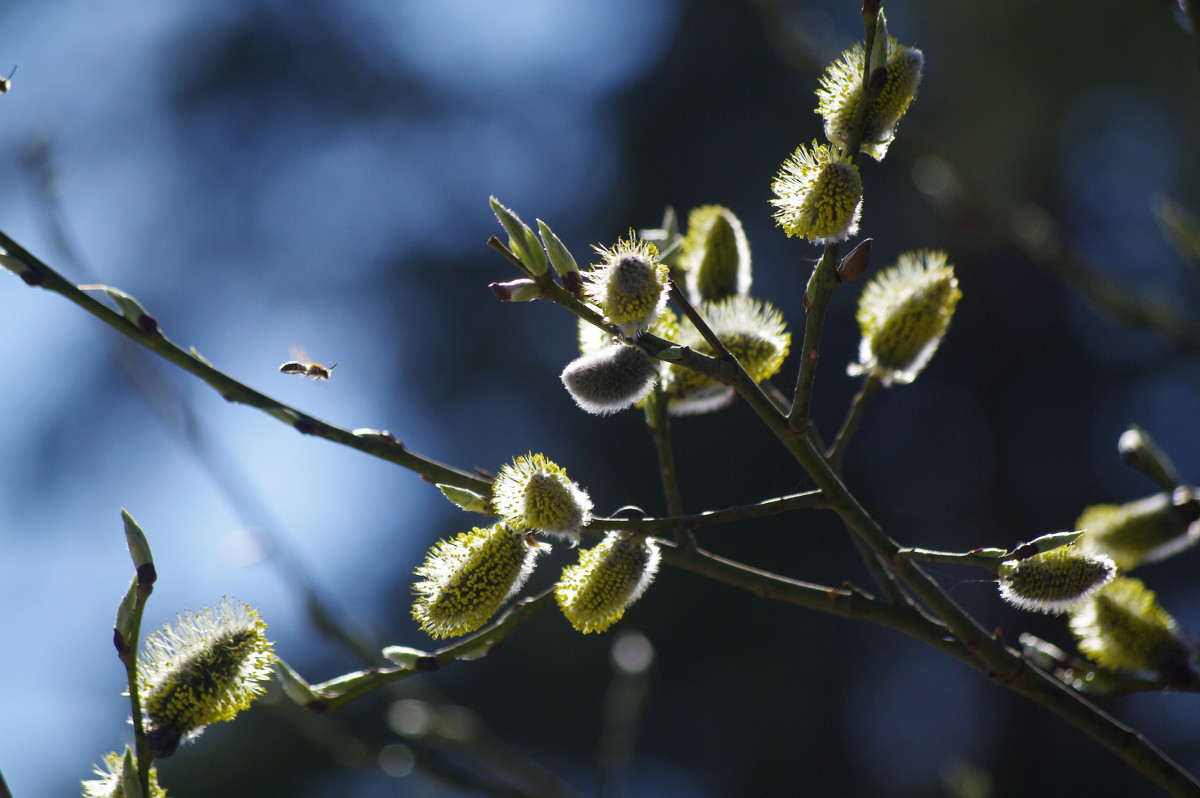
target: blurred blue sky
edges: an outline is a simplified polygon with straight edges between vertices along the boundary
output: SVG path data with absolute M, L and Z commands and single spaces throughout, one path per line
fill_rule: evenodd
M 654 64 L 678 19 L 675 3 L 508 3 L 349 2 L 336 5 L 251 3 L 10 3 L 0 13 L 3 53 L 21 66 L 3 108 L 0 214 L 6 231 L 78 281 L 117 284 L 142 299 L 176 341 L 196 348 L 231 375 L 339 424 L 392 428 L 419 450 L 437 452 L 442 435 L 420 423 L 409 398 L 423 378 L 408 360 L 435 327 L 424 314 L 418 253 L 490 259 L 482 242 L 494 229 L 485 198 L 493 192 L 552 218 L 566 208 L 581 217 L 613 191 L 620 174 L 606 107 L 613 94 Z M 7 690 L 0 733 L 3 772 L 16 796 L 60 795 L 127 736 L 120 669 L 110 644 L 112 613 L 130 575 L 118 512 L 126 506 L 149 532 L 161 577 L 147 612 L 147 628 L 228 593 L 259 607 L 285 656 L 305 658 L 288 643 L 311 639 L 297 596 L 255 557 L 253 536 L 188 448 L 152 417 L 114 363 L 115 337 L 76 309 L 8 282 L 0 296 L 2 356 L 23 379 L 5 381 L 3 412 L 26 422 L 0 426 L 6 574 L 0 590 L 10 651 L 0 668 Z M 415 565 L 429 541 L 428 508 L 442 501 L 398 469 L 296 434 L 257 412 L 228 405 L 203 385 L 134 351 L 131 355 L 188 399 L 202 428 L 227 452 L 303 561 L 360 626 L 370 622 L 383 579 Z M 47 214 L 21 155 L 39 145 L 48 146 L 62 218 L 91 271 L 74 274 L 47 234 Z M 328 385 L 287 378 L 275 371 L 295 342 L 341 367 Z M 408 301 L 398 307 L 370 289 L 382 271 Z M 356 43 L 356 64 L 339 64 L 333 40 Z M 317 95 L 351 110 L 322 108 Z

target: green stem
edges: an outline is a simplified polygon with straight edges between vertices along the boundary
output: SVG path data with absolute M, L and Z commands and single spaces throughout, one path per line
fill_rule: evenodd
M 516 602 L 495 622 L 451 645 L 428 654 L 415 667 L 401 666 L 369 669 L 344 675 L 320 684 L 312 685 L 310 689 L 321 698 L 318 702 L 310 702 L 306 708 L 319 712 L 335 711 L 350 702 L 393 682 L 421 673 L 439 669 L 457 660 L 474 660 L 487 655 L 516 628 L 535 614 L 553 603 L 555 589 L 551 587 L 536 596 Z
M 667 398 L 660 385 L 656 384 L 653 392 L 646 402 L 645 413 L 648 428 L 655 446 L 667 509 L 670 516 L 683 516 L 683 502 L 678 483 L 676 465 L 671 439 L 670 421 Z M 695 547 L 695 541 L 688 525 L 682 524 L 675 528 L 675 541 L 681 548 Z
M 998 573 L 1000 565 L 1005 559 L 985 551 L 1004 553 L 1001 549 L 985 550 L 977 550 L 969 552 L 946 552 L 915 548 L 903 548 L 896 551 L 893 559 L 914 560 L 930 563 L 941 563 L 970 566 L 982 568 L 992 573 Z
M 945 627 L 910 604 L 888 604 L 855 589 L 837 588 L 805 582 L 755 568 L 723 558 L 698 548 L 687 552 L 665 544 L 661 547 L 663 560 L 671 565 L 719 582 L 744 589 L 761 598 L 784 602 L 845 618 L 865 621 L 896 630 L 976 667 L 976 659 L 948 634 Z
M 691 515 L 660 518 L 647 518 L 635 521 L 626 519 L 594 518 L 584 529 L 596 532 L 627 530 L 643 532 L 652 532 L 683 527 L 693 529 L 697 527 L 767 516 L 804 508 L 823 508 L 828 507 L 819 491 L 809 491 L 774 498 L 756 503 L 717 510 L 713 510 Z
M 861 388 L 852 400 L 850 409 L 844 422 L 827 454 L 827 458 L 834 470 L 840 472 L 850 441 L 857 431 L 869 400 L 881 386 L 882 382 L 874 374 L 869 373 L 866 377 Z
M 806 305 L 806 316 L 804 336 L 800 352 L 798 377 L 788 421 L 791 430 L 805 434 L 811 425 L 809 412 L 817 365 L 820 339 L 829 302 L 833 292 L 840 284 L 836 271 L 838 244 L 829 244 L 825 248 L 822 256 L 815 267 L 805 291 Z
M 138 677 L 138 653 L 140 641 L 140 628 L 145 605 L 151 590 L 149 585 L 143 586 L 139 578 L 127 634 L 123 637 L 117 633 L 120 644 L 118 655 L 125 667 L 127 679 L 127 689 L 130 700 L 132 724 L 134 728 L 136 763 L 143 796 L 150 796 L 149 784 L 152 761 L 147 748 Z
M 167 339 L 157 327 L 157 322 L 147 315 L 133 320 L 121 315 L 79 289 L 0 231 L 0 247 L 25 268 L 17 274 L 28 284 L 58 293 L 132 340 L 203 380 L 227 400 L 255 407 L 307 434 L 318 436 L 394 463 L 417 473 L 429 481 L 453 485 L 485 493 L 490 492 L 491 482 L 473 474 L 453 468 L 408 450 L 403 443 L 385 432 L 364 430 L 352 431 L 330 424 L 256 391 L 218 370 L 193 351 L 189 352 Z
M 799 370 L 792 406 L 788 416 L 788 425 L 792 431 L 806 434 L 811 426 L 810 407 L 819 353 L 820 339 L 830 299 L 841 283 L 836 271 L 837 267 L 838 243 L 825 245 L 822 256 L 813 271 L 804 294 L 806 313 L 805 331 L 800 354 Z M 850 139 L 845 149 L 846 154 L 857 160 L 872 99 L 869 89 L 871 67 L 870 60 L 875 36 L 877 12 L 863 13 L 865 29 L 864 66 L 859 101 Z

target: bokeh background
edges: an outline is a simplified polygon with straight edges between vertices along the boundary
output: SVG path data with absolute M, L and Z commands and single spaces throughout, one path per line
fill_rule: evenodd
M 341 426 L 387 428 L 417 451 L 461 467 L 494 470 L 517 454 L 542 450 L 589 489 L 600 513 L 631 503 L 661 514 L 653 452 L 637 411 L 599 419 L 578 412 L 556 377 L 575 351 L 573 319 L 551 304 L 497 304 L 485 286 L 517 275 L 483 242 L 499 229 L 486 204 L 492 193 L 525 217 L 547 219 L 581 261 L 631 228 L 656 226 L 665 208 L 725 203 L 744 221 L 755 256 L 755 294 L 782 307 L 795 330 L 815 248 L 787 238 L 770 221 L 770 181 L 785 156 L 821 134 L 813 94 L 821 67 L 862 34 L 856 3 L 713 0 L 444 0 L 320 0 L 160 3 L 9 0 L 0 10 L 0 70 L 20 65 L 0 106 L 0 228 L 77 282 L 117 285 L 140 299 L 171 337 L 250 385 Z M 1071 525 L 1085 504 L 1138 499 L 1154 487 L 1117 460 L 1116 438 L 1133 421 L 1157 436 L 1190 481 L 1200 478 L 1200 369 L 1196 348 L 1111 321 L 1035 256 L 1053 234 L 1125 293 L 1175 302 L 1194 326 L 1200 281 L 1162 237 L 1151 208 L 1165 194 L 1197 213 L 1200 49 L 1166 4 L 932 1 L 892 11 L 892 33 L 926 52 L 926 80 L 885 162 L 866 164 L 863 234 L 874 237 L 876 268 L 910 248 L 943 247 L 957 265 L 964 296 L 947 341 L 919 382 L 879 394 L 847 462 L 847 480 L 893 537 L 907 544 L 956 549 L 1007 545 Z M 966 668 L 892 632 L 800 611 L 669 569 L 612 633 L 580 637 L 554 612 L 537 616 L 492 657 L 405 682 L 332 716 L 310 716 L 277 697 L 208 732 L 159 768 L 171 795 L 426 796 L 557 794 L 652 796 L 893 796 L 990 795 L 1151 795 L 1148 784 L 1073 729 Z M 230 594 L 261 609 L 282 657 L 315 682 L 364 664 L 313 627 L 304 594 L 314 589 L 344 626 L 370 640 L 431 648 L 409 617 L 411 574 L 429 545 L 472 521 L 409 472 L 292 430 L 120 341 L 115 333 L 61 298 L 0 276 L 0 537 L 0 770 L 18 798 L 76 794 L 92 763 L 130 739 L 122 670 L 111 649 L 112 616 L 131 575 L 118 511 L 125 506 L 149 532 L 160 574 L 146 628 Z M 744 407 L 676 422 L 680 477 L 690 512 L 806 489 L 809 484 Z M 868 584 L 845 533 L 819 512 L 700 530 L 707 549 L 813 582 Z M 1200 699 L 1192 695 L 1146 695 L 1104 704 L 1190 767 L 1200 768 Z M 834 298 L 813 409 L 826 435 L 838 425 L 857 384 L 843 372 L 857 349 L 853 285 Z M 943 567 L 935 573 L 987 625 L 1070 643 L 1060 620 L 1009 612 L 976 574 Z M 1196 554 L 1183 556 L 1143 574 L 1183 625 L 1200 631 Z M 606 771 L 597 755 L 613 696 L 641 696 L 642 707 L 626 768 Z M 338 370 L 320 385 L 276 373 L 294 343 Z M 542 588 L 573 555 L 560 547 L 533 576 Z M 617 643 L 627 662 L 654 653 L 650 667 L 623 673 L 611 657 Z

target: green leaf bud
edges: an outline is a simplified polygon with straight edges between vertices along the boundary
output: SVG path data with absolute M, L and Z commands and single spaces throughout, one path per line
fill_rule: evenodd
M 489 203 L 494 213 L 510 237 L 509 248 L 524 264 L 531 276 L 538 276 L 545 273 L 548 267 L 548 260 L 545 252 L 533 231 L 512 211 L 499 202 L 497 198 L 493 196 L 489 198 Z
M 382 430 L 373 428 L 357 428 L 351 431 L 354 436 L 363 438 L 380 440 L 388 443 L 395 444 L 400 443 L 393 434 L 386 430 Z
M 727 208 L 715 204 L 693 209 L 689 214 L 687 235 L 683 240 L 679 264 L 685 272 L 688 290 L 693 302 L 716 301 L 732 295 L 745 295 L 749 293 L 752 279 L 751 256 L 747 237 L 738 218 Z
M 872 373 L 885 384 L 912 382 L 934 354 L 948 328 L 961 293 L 953 268 L 947 261 L 944 252 L 920 251 L 901 254 L 896 265 L 885 270 L 868 282 L 860 298 L 857 317 L 863 336 L 860 346 L 859 362 L 848 367 L 850 375 Z
M 565 568 L 555 589 L 556 599 L 560 608 L 573 627 L 582 633 L 603 632 L 622 617 L 626 609 L 640 597 L 655 578 L 661 557 L 657 542 L 644 536 L 619 531 L 608 533 L 603 541 L 592 549 L 581 551 L 578 563 Z
M 45 283 L 45 276 L 39 271 L 30 267 L 29 265 L 19 258 L 6 252 L 0 252 L 0 266 L 6 269 L 22 279 L 28 286 L 37 286 Z
M 139 778 L 132 750 L 127 745 L 122 763 L 121 784 L 121 791 L 126 798 L 142 798 L 143 792 Z
M 1110 583 L 1070 613 L 1069 624 L 1081 652 L 1101 666 L 1112 670 L 1140 672 L 1149 671 L 1168 677 L 1187 678 L 1189 671 L 1188 661 L 1194 652 L 1194 647 L 1178 628 L 1175 619 L 1157 603 L 1154 592 L 1147 589 L 1140 580 L 1122 576 Z
M 102 289 L 114 302 L 125 318 L 133 323 L 149 336 L 158 331 L 157 320 L 148 313 L 136 298 L 121 290 L 106 286 L 96 286 Z
M 137 773 L 133 752 L 127 746 L 123 755 L 114 752 L 106 754 L 102 757 L 103 764 L 94 767 L 96 779 L 80 781 L 83 798 L 137 798 L 143 795 Z M 166 798 L 167 792 L 158 784 L 158 773 L 156 767 L 151 767 L 149 773 L 149 798 Z
M 1023 655 L 1048 672 L 1053 672 L 1069 660 L 1068 655 L 1058 647 L 1049 642 L 1029 633 L 1022 633 L 1019 637 Z
M 591 521 L 592 503 L 586 492 L 567 477 L 566 471 L 543 455 L 531 453 L 501 467 L 493 485 L 493 505 L 505 522 L 519 529 L 533 530 L 550 535 L 564 537 L 574 545 L 579 541 L 580 528 Z
M 1120 437 L 1118 447 L 1121 458 L 1128 465 L 1140 471 L 1154 481 L 1160 488 L 1170 491 L 1181 483 L 1176 467 L 1166 454 L 1146 432 L 1136 425 L 1132 425 Z
M 647 354 L 636 347 L 620 343 L 613 343 L 600 350 L 581 356 L 567 365 L 560 377 L 567 390 L 580 408 L 592 414 L 603 415 L 614 413 L 632 406 L 647 396 L 652 390 L 659 377 L 659 369 Z
M 1082 549 L 1110 556 L 1122 571 L 1129 571 L 1141 563 L 1162 560 L 1190 547 L 1200 538 L 1200 525 L 1197 521 L 1197 504 L 1189 489 L 1183 488 L 1173 494 L 1163 493 L 1121 505 L 1096 505 L 1086 508 L 1076 523 L 1085 532 L 1079 543 Z
M 511 281 L 490 283 L 489 288 L 497 299 L 503 302 L 513 301 L 518 302 L 534 301 L 542 298 L 543 288 L 535 281 L 528 278 L 521 278 Z
M 889 36 L 885 12 L 881 10 L 876 14 L 869 69 L 873 72 L 881 67 L 886 66 L 888 52 Z
M 181 740 L 197 737 L 210 723 L 230 720 L 249 706 L 265 689 L 262 682 L 269 677 L 275 657 L 265 634 L 266 625 L 249 605 L 237 603 L 226 597 L 215 610 L 205 607 L 196 613 L 182 612 L 175 622 L 146 637 L 139 663 L 138 675 L 147 730 L 147 745 L 152 756 L 159 758 L 171 756 Z
M 437 484 L 436 486 L 448 500 L 465 511 L 487 514 L 493 514 L 490 500 L 486 497 L 469 490 L 446 484 Z
M 537 554 L 547 547 L 533 541 L 526 532 L 499 523 L 486 529 L 475 528 L 452 539 L 439 541 L 429 552 L 425 561 L 415 572 L 424 579 L 414 585 L 415 601 L 411 614 L 425 632 L 436 638 L 465 635 L 481 627 L 522 587 L 535 566 Z
M 1052 533 L 1038 537 L 1031 541 L 1021 544 L 1013 549 L 1011 553 L 1007 553 L 1007 559 L 1023 559 L 1038 554 L 1047 552 L 1060 547 L 1075 544 L 1083 534 L 1081 531 L 1067 531 Z
M 418 669 L 418 662 L 421 660 L 431 656 L 428 652 L 414 648 L 398 646 L 389 646 L 382 649 L 382 655 L 397 666 L 413 669 Z
M 576 261 L 569 251 L 554 232 L 539 218 L 537 222 L 540 236 L 553 268 L 558 275 L 565 278 L 568 274 L 575 273 L 579 271 Z
M 620 240 L 612 249 L 596 246 L 594 251 L 602 257 L 602 262 L 585 274 L 584 295 L 602 310 L 607 321 L 618 326 L 625 335 L 634 336 L 647 330 L 665 307 L 669 286 L 669 269 L 658 258 L 658 251 L 654 245 L 634 237 L 632 233 L 629 238 Z
M 149 595 L 157 578 L 152 552 L 146 536 L 136 521 L 125 509 L 121 510 L 128 550 L 138 575 L 139 586 L 145 595 Z
M 304 679 L 282 659 L 276 659 L 274 666 L 274 672 L 282 687 L 284 693 L 288 698 L 301 707 L 310 708 L 323 705 L 324 699 L 316 693 L 310 684 Z
M 1087 555 L 1073 546 L 1060 546 L 1044 553 L 1025 558 L 1005 561 L 999 567 L 999 590 L 1002 598 L 1022 610 L 1055 614 L 1065 612 L 1079 603 L 1115 577 L 1116 567 L 1110 559 L 1102 555 Z
M 772 201 L 776 221 L 790 237 L 802 237 L 818 245 L 840 242 L 856 234 L 862 205 L 862 185 L 858 167 L 839 149 L 825 145 L 819 145 L 814 141 L 811 149 L 801 146 L 783 164 L 772 185 L 776 196 Z
M 125 659 L 134 649 L 136 645 L 135 635 L 137 631 L 136 627 L 138 620 L 137 613 L 138 581 L 135 577 L 131 583 L 126 593 L 119 604 L 114 627 L 114 641 L 120 658 Z

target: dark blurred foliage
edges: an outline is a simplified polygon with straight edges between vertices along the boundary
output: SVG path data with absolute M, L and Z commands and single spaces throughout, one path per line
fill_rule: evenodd
M 638 412 L 591 418 L 575 409 L 556 376 L 575 351 L 573 319 L 552 305 L 498 305 L 485 284 L 516 275 L 483 241 L 500 231 L 485 202 L 494 193 L 529 221 L 544 217 L 583 262 L 589 246 L 659 222 L 665 208 L 724 203 L 744 221 L 755 256 L 755 293 L 783 308 L 799 343 L 802 291 L 818 249 L 784 237 L 769 219 L 770 179 L 792 149 L 822 135 L 813 108 L 816 70 L 862 34 L 855 3 L 693 0 L 655 7 L 655 40 L 584 45 L 560 76 L 542 74 L 528 92 L 501 73 L 430 78 L 381 3 L 226 3 L 145 34 L 138 62 L 161 104 L 86 142 L 72 142 L 73 114 L 44 112 L 54 167 L 76 197 L 63 211 L 97 277 L 139 295 L 171 334 L 235 373 L 343 426 L 386 426 L 416 450 L 458 466 L 491 469 L 528 450 L 545 452 L 588 489 L 602 514 L 629 503 L 663 513 L 653 449 Z M 920 380 L 879 394 L 847 459 L 847 482 L 892 536 L 905 544 L 952 549 L 1009 545 L 1071 524 L 1086 504 L 1137 499 L 1154 486 L 1119 463 L 1115 441 L 1130 422 L 1156 435 L 1190 481 L 1200 478 L 1197 351 L 1111 321 L 1008 234 L 1012 214 L 1035 202 L 1089 266 L 1134 293 L 1161 292 L 1194 314 L 1198 282 L 1160 237 L 1149 208 L 1159 192 L 1200 213 L 1195 142 L 1200 125 L 1200 48 L 1163 3 L 938 3 L 890 8 L 893 34 L 926 52 L 926 81 L 885 162 L 866 164 L 863 235 L 874 237 L 875 269 L 911 248 L 944 248 L 957 266 L 964 295 L 948 338 Z M 995 795 L 1152 795 L 1132 770 L 1042 709 L 893 632 L 813 614 L 668 569 L 612 633 L 580 637 L 552 611 L 534 618 L 493 655 L 373 695 L 332 716 L 312 716 L 276 698 L 161 763 L 171 796 L 475 795 L 527 759 L 584 794 L 592 794 L 613 640 L 622 628 L 643 632 L 657 653 L 623 793 L 632 796 L 943 796 L 940 773 L 963 765 L 991 774 Z M 471 523 L 412 476 L 374 462 L 337 481 L 351 458 L 188 384 L 184 389 L 290 532 L 312 509 L 326 537 L 297 544 L 300 556 L 354 628 L 378 627 L 381 641 L 431 647 L 409 618 L 411 574 L 426 545 Z M 29 436 L 5 441 L 11 516 L 59 546 L 73 529 L 40 506 L 62 502 L 73 480 L 125 467 L 123 435 L 141 435 L 133 478 L 168 502 L 148 527 L 152 542 L 202 515 L 210 531 L 256 522 L 224 513 L 213 520 L 183 501 L 179 482 L 208 485 L 202 469 L 154 466 L 174 444 L 157 432 L 127 383 L 109 369 L 101 340 L 92 358 L 67 361 L 62 347 L 36 359 L 40 369 L 76 375 L 26 412 Z M 807 488 L 808 480 L 743 406 L 674 422 L 682 488 L 689 512 L 745 503 Z M 830 517 L 811 511 L 699 531 L 701 546 L 755 566 L 819 583 L 871 585 L 845 533 Z M 843 371 L 858 346 L 854 284 L 837 294 L 826 328 L 813 413 L 831 436 L 857 386 Z M 1171 694 L 1102 703 L 1193 769 L 1200 768 L 1196 696 Z M 955 598 L 1013 641 L 1024 630 L 1069 645 L 1062 620 L 1010 612 L 974 573 L 934 567 Z M 278 651 L 314 682 L 364 665 L 305 625 L 294 604 L 280 598 Z M 397 734 L 393 700 L 466 708 L 474 744 Z M 1200 628 L 1193 554 L 1143 575 L 1185 627 Z M 328 387 L 274 386 L 273 361 L 297 338 L 340 367 Z M 25 192 L 6 231 L 57 264 L 40 193 Z M 90 341 L 110 334 L 73 308 L 5 281 L 3 292 Z M 68 793 L 87 768 L 57 758 L 58 773 L 17 774 L 20 761 L 0 764 L 27 795 Z M 965 193 L 951 208 L 926 201 L 913 178 L 931 164 L 954 171 Z M 94 759 L 124 741 L 120 702 L 95 699 Z M 97 542 L 126 496 L 109 492 L 71 509 Z M 128 155 L 88 188 L 83 165 L 109 147 Z M 115 558 L 102 590 L 79 601 L 114 603 L 127 575 Z M 633 72 L 572 94 L 579 75 L 606 73 L 624 58 Z M 320 476 L 291 494 L 270 475 L 318 468 Z M 538 590 L 574 555 L 559 547 L 532 579 Z M 119 692 L 115 660 L 86 685 L 94 695 Z M 529 42 L 498 26 L 494 49 L 528 56 Z M 380 751 L 416 759 L 410 776 L 387 775 Z M 454 47 L 453 11 L 427 48 Z M 201 578 L 203 596 L 229 591 L 218 570 Z M 163 573 L 204 559 L 199 540 Z M 139 30 L 101 29 L 116 51 Z M 12 100 L 38 64 L 23 54 Z M 637 16 L 637 2 L 587 14 Z M 7 715 L 14 741 L 23 719 Z M 790 389 L 794 364 L 776 382 Z M 30 3 L 11 15 L 37 18 Z

